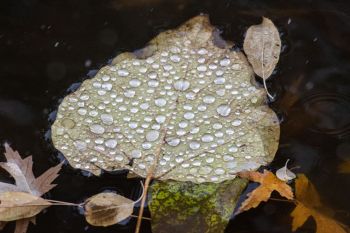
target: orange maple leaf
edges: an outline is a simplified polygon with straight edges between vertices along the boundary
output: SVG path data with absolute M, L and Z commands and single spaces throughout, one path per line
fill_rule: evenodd
M 266 201 L 270 198 L 272 191 L 276 191 L 282 196 L 290 200 L 293 200 L 293 193 L 291 187 L 283 181 L 279 179 L 271 172 L 265 169 L 263 173 L 252 171 L 246 171 L 238 173 L 240 177 L 249 179 L 251 181 L 260 183 L 261 185 L 248 194 L 248 198 L 243 202 L 238 211 L 238 213 L 249 210 L 249 209 L 257 207 L 261 202 Z
M 292 225 L 292 231 L 295 231 L 305 223 L 308 218 L 312 216 L 315 220 L 317 229 L 316 233 L 330 233 L 328 232 L 337 233 L 346 233 L 347 231 L 345 226 L 328 216 L 321 213 L 319 210 L 322 206 L 319 195 L 312 183 L 308 179 L 305 175 L 299 174 L 295 184 L 296 194 L 296 208 L 292 211 L 291 216 L 293 218 Z

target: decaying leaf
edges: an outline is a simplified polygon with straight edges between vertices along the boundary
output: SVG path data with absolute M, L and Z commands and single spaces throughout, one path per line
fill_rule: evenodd
M 25 192 L 0 192 L 0 221 L 5 221 L 5 222 L 17 220 L 25 218 L 29 218 L 36 215 L 44 209 L 51 205 L 49 202 L 41 198 Z
M 25 196 L 29 197 L 28 202 L 32 201 L 38 204 L 40 206 L 28 206 L 24 207 L 14 206 L 14 210 L 2 208 L 1 211 L 14 211 L 13 214 L 20 210 L 25 212 L 17 212 L 23 214 L 23 219 L 16 221 L 16 228 L 15 233 L 22 233 L 26 232 L 29 222 L 35 222 L 35 218 L 31 213 L 39 213 L 40 208 L 45 209 L 47 206 L 42 200 L 41 196 L 53 188 L 56 184 L 52 184 L 53 180 L 58 176 L 58 173 L 61 168 L 62 164 L 56 166 L 49 169 L 36 179 L 32 170 L 33 163 L 31 155 L 23 159 L 22 159 L 18 152 L 13 150 L 8 144 L 5 144 L 5 155 L 7 162 L 0 163 L 0 167 L 6 170 L 15 180 L 15 184 L 0 182 L 0 195 L 4 195 L 10 192 L 22 193 L 17 198 L 23 202 L 25 202 Z M 33 196 L 37 198 L 36 200 L 32 200 Z M 7 223 L 5 222 L 1 224 L 3 226 Z
M 305 223 L 308 218 L 312 216 L 315 220 L 317 229 L 316 233 L 330 233 L 328 232 L 337 233 L 345 233 L 349 230 L 342 224 L 321 212 L 320 209 L 324 208 L 321 203 L 319 195 L 313 185 L 304 174 L 299 174 L 295 184 L 297 205 L 291 214 L 293 219 L 292 224 L 292 230 L 295 231 Z
M 243 202 L 238 211 L 238 213 L 249 210 L 249 209 L 257 207 L 261 202 L 266 201 L 270 198 L 272 191 L 276 191 L 282 196 L 290 200 L 294 199 L 293 198 L 293 193 L 291 187 L 283 181 L 279 179 L 271 172 L 265 169 L 263 173 L 252 171 L 244 171 L 239 173 L 240 177 L 249 179 L 251 181 L 256 182 L 261 184 L 249 194 L 248 193 L 248 198 Z
M 85 217 L 88 223 L 95 226 L 109 226 L 115 224 L 124 220 L 130 216 L 133 212 L 134 205 L 134 201 L 117 194 L 113 193 L 100 193 L 93 196 L 88 199 L 85 204 Z
M 237 201 L 247 182 L 239 178 L 235 178 L 234 180 L 230 180 L 219 183 L 209 183 L 195 184 L 191 182 L 165 181 L 154 181 L 150 189 L 150 193 L 152 198 L 149 204 L 149 208 L 151 213 L 151 224 L 153 233 L 184 232 L 185 228 L 187 233 L 220 233 L 224 231 L 235 207 Z
M 231 50 L 231 44 L 220 38 L 216 29 L 210 24 L 207 16 L 201 15 L 190 20 L 175 30 L 163 32 L 153 39 L 147 47 L 134 53 L 124 53 L 115 58 L 112 64 L 101 69 L 94 78 L 84 81 L 77 91 L 64 98 L 59 108 L 56 120 L 52 127 L 52 137 L 54 144 L 65 156 L 73 167 L 86 170 L 98 175 L 101 168 L 107 170 L 127 169 L 144 178 L 149 174 L 155 178 L 165 180 L 189 181 L 197 183 L 210 182 L 220 182 L 235 178 L 235 173 L 244 170 L 253 170 L 272 161 L 277 148 L 279 136 L 279 124 L 276 114 L 265 104 L 266 96 L 264 91 L 255 84 L 252 70 L 243 53 Z
M 285 166 L 284 166 L 276 171 L 276 174 L 277 178 L 281 180 L 286 182 L 292 180 L 296 178 L 296 175 L 287 168 L 288 162 L 290 160 L 287 160 Z
M 57 178 L 59 170 L 61 169 L 62 164 L 60 164 L 47 170 L 39 177 L 35 178 L 32 169 L 33 164 L 32 157 L 33 156 L 29 156 L 24 159 L 22 159 L 18 152 L 13 150 L 8 144 L 5 144 L 5 155 L 7 162 L 5 163 L 0 163 L 0 166 L 8 172 L 15 179 L 16 185 L 7 184 L 7 183 L 0 182 L 1 192 L 10 191 L 16 191 L 27 192 L 37 196 L 41 196 L 50 190 L 56 185 L 51 183 Z
M 244 42 L 244 51 L 246 54 L 250 63 L 253 67 L 254 72 L 259 76 L 264 79 L 266 79 L 270 77 L 275 67 L 278 62 L 281 49 L 281 42 L 278 30 L 270 19 L 263 17 L 263 20 L 261 24 L 252 26 L 248 28 Z
M 350 173 L 350 161 L 343 161 L 343 162 L 339 164 L 338 168 L 338 172 L 341 173 Z

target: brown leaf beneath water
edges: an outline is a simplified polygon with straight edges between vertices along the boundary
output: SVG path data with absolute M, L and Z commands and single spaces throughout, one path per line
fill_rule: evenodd
M 40 197 L 35 196 L 31 194 L 23 192 L 2 192 L 0 195 L 0 221 L 5 221 L 5 222 L 28 218 L 32 217 L 38 214 L 42 210 L 46 208 L 52 204 Z
M 244 42 L 243 47 L 248 59 L 252 66 L 255 73 L 263 79 L 267 79 L 272 73 L 279 59 L 281 48 L 281 42 L 278 30 L 270 19 L 263 17 L 262 23 L 258 25 L 254 25 L 248 28 Z
M 319 195 L 313 185 L 304 174 L 299 174 L 295 184 L 296 194 L 296 208 L 292 211 L 291 216 L 293 218 L 292 225 L 292 230 L 295 231 L 305 223 L 308 218 L 312 216 L 315 220 L 317 229 L 316 233 L 330 233 L 328 232 L 337 233 L 346 233 L 347 231 L 345 226 L 328 216 L 320 212 L 319 210 L 322 206 Z
M 263 174 L 255 171 L 248 171 L 237 173 L 240 177 L 249 179 L 251 181 L 260 183 L 261 185 L 248 194 L 248 198 L 243 202 L 238 211 L 240 213 L 249 210 L 249 209 L 257 207 L 261 202 L 266 201 L 270 198 L 272 191 L 276 191 L 282 196 L 290 200 L 294 199 L 293 198 L 293 193 L 291 187 L 283 181 L 279 179 L 271 172 L 265 169 Z
M 350 161 L 345 161 L 341 163 L 340 163 L 338 167 L 338 172 L 341 173 L 350 173 Z
M 133 201 L 120 195 L 113 193 L 101 193 L 91 197 L 86 201 L 85 206 L 85 217 L 88 223 L 95 226 L 109 226 L 117 223 L 122 221 L 127 218 L 133 213 L 134 203 Z

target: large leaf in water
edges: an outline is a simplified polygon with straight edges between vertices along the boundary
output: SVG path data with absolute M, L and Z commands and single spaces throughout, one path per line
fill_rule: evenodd
M 124 53 L 115 58 L 112 64 L 102 68 L 93 79 L 85 80 L 79 89 L 65 98 L 59 108 L 56 120 L 52 127 L 52 138 L 55 145 L 75 168 L 80 168 L 99 175 L 101 168 L 107 170 L 128 169 L 139 176 L 146 177 L 148 173 L 157 178 L 199 183 L 206 182 L 221 182 L 235 177 L 235 173 L 244 170 L 253 170 L 271 161 L 276 151 L 279 137 L 279 127 L 276 115 L 265 103 L 266 95 L 263 89 L 258 87 L 254 81 L 252 69 L 242 53 L 231 50 L 232 44 L 222 40 L 206 16 L 197 16 L 176 29 L 163 32 L 153 39 L 147 47 L 134 53 Z
M 152 198 L 149 207 L 152 218 L 152 233 L 166 233 L 170 232 L 175 233 L 185 232 L 190 233 L 219 233 L 224 231 L 229 220 L 232 214 L 239 196 L 248 182 L 239 178 L 235 178 L 237 179 L 225 181 L 221 183 L 209 183 L 195 184 L 191 182 L 161 181 L 152 183 L 151 194 Z

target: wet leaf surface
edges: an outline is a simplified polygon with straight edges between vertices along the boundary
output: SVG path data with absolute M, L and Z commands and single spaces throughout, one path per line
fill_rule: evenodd
M 145 177 L 149 174 L 158 179 L 170 179 L 180 181 L 189 181 L 197 183 L 210 182 L 219 183 L 236 177 L 235 173 L 244 170 L 253 170 L 272 161 L 278 146 L 279 134 L 279 123 L 276 115 L 265 103 L 266 93 L 256 85 L 252 70 L 243 53 L 230 50 L 232 44 L 221 39 L 216 29 L 210 24 L 207 16 L 200 15 L 190 20 L 178 28 L 161 33 L 150 42 L 148 46 L 134 53 L 124 53 L 115 58 L 111 65 L 102 68 L 93 79 L 84 81 L 79 89 L 65 98 L 59 108 L 56 121 L 52 127 L 52 138 L 55 145 L 65 156 L 73 167 L 99 174 L 101 169 L 109 170 L 128 169 L 140 176 Z

